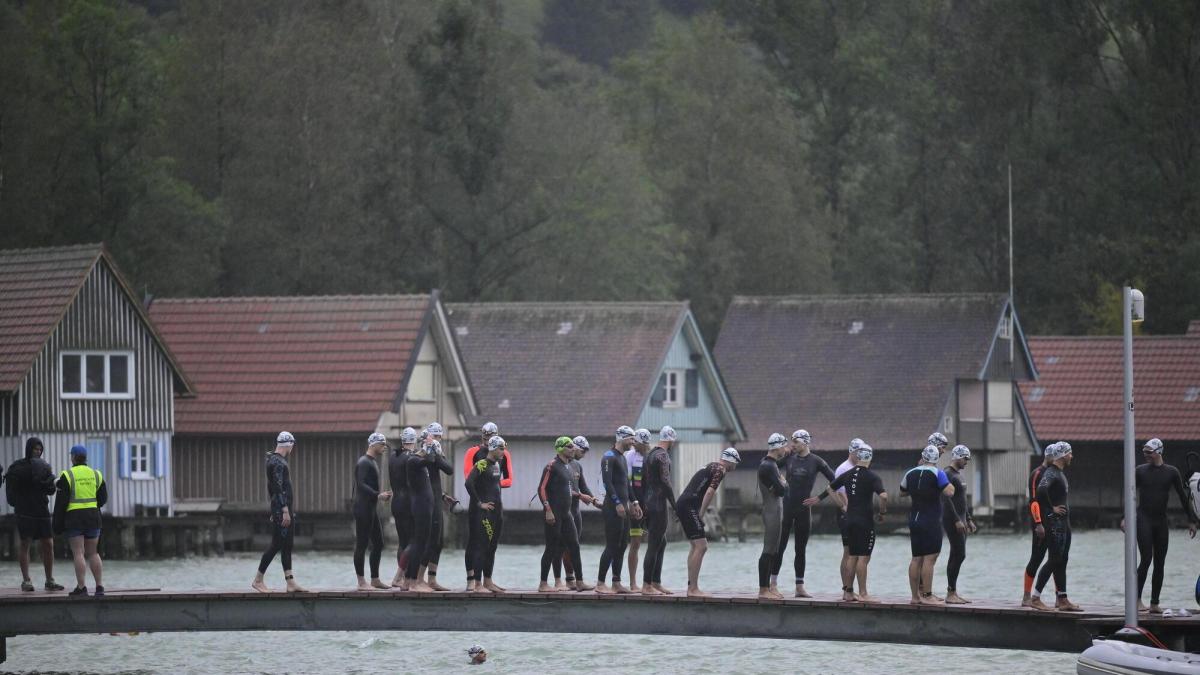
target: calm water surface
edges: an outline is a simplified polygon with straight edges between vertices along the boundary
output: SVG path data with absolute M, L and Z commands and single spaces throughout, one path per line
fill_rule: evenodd
M 771 672 L 914 673 L 1074 673 L 1074 656 L 1036 652 L 872 644 L 868 633 L 857 643 L 694 637 L 504 634 L 502 626 L 478 626 L 476 631 L 456 633 L 350 632 L 163 633 L 132 636 L 57 636 L 9 638 L 8 661 L 0 667 L 11 672 L 330 673 L 497 672 L 512 673 L 766 673 Z M 258 556 L 241 555 L 152 562 L 106 562 L 106 585 L 114 588 L 215 589 L 246 588 L 253 575 Z M 1028 537 L 1014 535 L 972 537 L 958 587 L 965 596 L 1019 601 L 1023 568 L 1028 556 Z M 1067 585 L 1075 602 L 1119 605 L 1122 585 L 1122 540 L 1119 531 L 1079 532 L 1074 539 Z M 712 544 L 700 580 L 705 590 L 746 592 L 756 588 L 759 544 Z M 1172 533 L 1163 605 L 1195 609 L 1194 588 L 1200 569 L 1200 542 L 1179 531 Z M 906 537 L 883 537 L 877 544 L 869 581 L 873 594 L 906 597 L 909 545 Z M 349 553 L 300 553 L 295 560 L 297 579 L 313 588 L 351 587 L 355 581 Z M 818 536 L 809 543 L 806 580 L 811 591 L 834 592 L 840 588 L 836 567 L 842 550 L 837 536 Z M 540 547 L 501 546 L 495 579 L 511 588 L 535 587 Z M 686 542 L 670 543 L 664 568 L 664 584 L 675 589 L 684 588 Z M 461 550 L 443 554 L 442 582 L 458 587 L 463 568 Z M 492 660 L 477 669 L 468 668 L 463 650 L 475 642 L 488 647 Z M 20 579 L 15 562 L 0 567 L 0 586 L 18 586 Z M 584 546 L 585 569 L 595 570 L 601 548 Z M 69 586 L 71 568 L 59 560 L 56 575 Z M 282 586 L 277 561 L 267 577 L 274 586 Z M 934 588 L 944 589 L 944 551 Z M 384 577 L 394 572 L 391 550 L 385 555 Z M 790 581 L 791 552 L 789 548 L 781 580 Z

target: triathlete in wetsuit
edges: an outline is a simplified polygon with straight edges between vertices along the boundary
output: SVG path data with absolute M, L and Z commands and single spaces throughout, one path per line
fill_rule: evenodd
M 806 569 L 806 547 L 811 534 L 811 509 L 802 503 L 810 496 L 818 475 L 831 482 L 836 478 L 836 474 L 822 458 L 811 452 L 811 434 L 802 428 L 792 434 L 792 451 L 785 456 L 782 463 L 788 488 L 784 501 L 781 528 L 781 537 L 776 558 L 771 573 L 771 589 L 777 593 L 776 578 L 780 571 L 790 535 L 794 532 L 796 546 L 794 555 L 795 597 L 811 597 L 804 587 L 804 580 Z M 848 462 L 845 470 L 854 466 Z
M 469 540 L 473 546 L 470 566 L 475 576 L 468 582 L 475 582 L 469 587 L 476 592 L 504 592 L 502 588 L 492 582 L 495 556 L 503 524 L 503 509 L 501 493 L 501 472 L 499 463 L 507 446 L 504 439 L 494 434 L 489 437 L 487 455 L 478 460 L 465 483 L 466 490 L 477 507 L 469 525 L 472 531 Z
M 590 444 L 584 436 L 576 436 L 572 440 L 575 449 L 573 455 L 568 464 L 571 478 L 572 501 L 571 506 L 571 516 L 575 524 L 577 536 L 582 543 L 582 527 L 583 521 L 580 506 L 581 502 L 600 508 L 601 501 L 594 496 L 587 482 L 581 461 L 590 449 Z M 579 591 L 593 590 L 593 586 L 585 583 L 582 570 L 578 570 L 568 567 L 568 585 Z M 569 557 L 565 552 L 560 562 L 570 565 Z
M 1042 516 L 1046 524 L 1047 550 L 1049 558 L 1039 571 L 1031 606 L 1036 610 L 1050 610 L 1041 600 L 1040 595 L 1050 577 L 1054 577 L 1057 590 L 1055 609 L 1062 611 L 1082 611 L 1080 607 L 1070 602 L 1067 596 L 1066 574 L 1071 544 L 1068 499 L 1069 487 L 1064 469 L 1070 465 L 1072 458 L 1072 450 L 1069 444 L 1060 441 L 1047 450 L 1048 455 L 1053 449 L 1052 463 L 1042 474 L 1037 490 L 1037 496 Z
M 397 558 L 397 570 L 392 582 L 391 587 L 403 588 L 406 564 L 404 554 L 409 544 L 413 526 L 406 468 L 408 464 L 408 455 L 416 446 L 417 432 L 411 427 L 407 427 L 400 433 L 401 445 L 395 449 L 388 463 L 389 484 L 394 494 L 391 503 L 391 512 L 398 539 Z
M 779 464 L 788 448 L 788 442 L 782 434 L 772 433 L 767 442 L 768 453 L 760 463 L 757 473 L 757 483 L 762 500 L 763 538 L 763 546 L 758 563 L 759 587 L 759 597 L 782 599 L 782 594 L 770 587 L 770 578 L 780 556 L 780 547 L 786 540 L 786 535 L 781 536 L 784 507 L 783 499 L 788 489 L 788 483 L 784 481 Z
M 905 473 L 900 483 L 901 495 L 911 497 L 911 506 L 908 521 L 912 556 L 909 568 L 909 581 L 913 604 L 938 604 L 943 601 L 932 594 L 933 569 L 942 547 L 942 498 L 953 496 L 953 488 L 944 472 L 936 466 L 940 453 L 936 445 L 929 445 L 924 448 L 919 465 Z
M 383 530 L 377 507 L 379 500 L 388 501 L 393 494 L 389 491 L 380 491 L 380 479 L 377 458 L 387 450 L 386 437 L 378 432 L 369 436 L 367 452 L 357 460 L 354 472 L 355 492 L 352 509 L 355 523 L 356 541 L 353 559 L 359 590 L 382 589 L 390 588 L 379 579 L 379 570 L 383 547 Z M 369 546 L 371 579 L 369 584 L 364 576 L 364 559 Z
M 581 569 L 578 535 L 570 512 L 572 496 L 569 460 L 575 449 L 571 438 L 566 436 L 557 438 L 555 445 L 556 456 L 544 467 L 538 490 L 538 495 L 544 510 L 545 528 L 545 548 L 541 563 L 541 579 L 538 592 L 550 592 L 559 590 L 547 584 L 553 561 L 563 556 L 564 552 L 569 555 L 573 569 Z
M 272 453 L 268 453 L 266 460 L 267 489 L 270 503 L 270 520 L 272 524 L 272 541 L 263 555 L 252 587 L 261 592 L 270 592 L 264 581 L 264 574 L 276 555 L 280 556 L 288 592 L 301 592 L 305 591 L 294 580 L 292 569 L 292 555 L 295 525 L 294 494 L 287 458 L 294 449 L 296 441 L 291 433 L 284 431 L 277 435 L 277 447 Z
M 464 456 L 464 462 L 463 475 L 464 481 L 469 478 L 477 461 L 484 458 L 488 451 L 488 443 L 491 437 L 498 435 L 498 426 L 492 422 L 488 422 L 481 426 L 481 444 L 468 448 Z M 473 561 L 472 553 L 475 549 L 474 530 L 468 525 L 468 538 L 464 556 L 468 591 L 473 590 L 476 576 L 475 571 L 472 567 Z M 499 465 L 501 473 L 501 488 L 511 487 L 512 481 L 509 458 L 506 451 L 499 461 Z M 468 523 L 474 522 L 477 515 L 478 505 L 474 499 L 469 499 L 467 514 Z
M 629 509 L 633 508 L 630 502 L 630 484 L 627 464 L 623 453 L 632 443 L 634 432 L 629 426 L 621 426 L 616 433 L 615 445 L 603 455 L 601 462 L 601 473 L 605 496 L 602 509 L 605 525 L 605 548 L 600 559 L 596 593 L 627 593 L 631 591 L 620 582 L 626 547 L 629 541 Z M 611 589 L 606 584 L 608 572 L 611 567 L 613 585 Z
M 645 492 L 644 471 L 645 459 L 650 450 L 651 435 L 647 429 L 636 429 L 634 439 L 634 447 L 624 454 L 630 471 L 632 503 L 638 506 L 639 514 L 630 514 L 630 541 L 628 553 L 628 565 L 631 591 L 639 591 L 637 580 L 638 570 L 638 556 L 641 543 L 645 537 Z
M 1031 472 L 1028 486 L 1030 503 L 1029 508 L 1031 519 L 1031 554 L 1025 570 L 1023 588 L 1022 607 L 1031 607 L 1033 586 L 1035 582 L 1039 568 L 1045 558 L 1047 547 L 1043 517 L 1040 504 L 1037 499 L 1037 487 L 1046 468 L 1051 465 L 1052 448 L 1057 448 L 1058 442 L 1044 448 L 1044 460 Z
M 429 538 L 423 562 L 426 572 L 428 585 L 435 591 L 445 591 L 450 590 L 437 583 L 436 576 L 444 541 L 444 529 L 443 506 L 453 503 L 452 497 L 445 495 L 441 477 L 437 473 L 453 476 L 453 469 L 444 456 L 440 442 L 445 431 L 439 423 L 433 422 L 425 429 L 430 439 L 438 441 L 436 452 L 430 453 L 431 464 L 427 468 L 429 474 L 434 506 Z
M 856 465 L 840 475 L 817 496 L 806 499 L 804 504 L 811 506 L 840 489 L 845 489 L 846 503 L 846 533 L 848 560 L 842 567 L 843 601 L 874 602 L 867 590 L 867 571 L 875 541 L 875 520 L 881 522 L 887 511 L 887 495 L 881 478 L 868 468 L 873 457 L 873 449 L 860 439 L 853 439 L 852 444 Z M 856 576 L 859 583 L 859 596 L 853 594 L 853 583 Z M 875 516 L 874 497 L 879 494 L 879 512 Z
M 643 470 L 645 523 L 646 529 L 647 549 L 644 561 L 642 592 L 647 595 L 672 594 L 662 583 L 662 568 L 667 540 L 668 509 L 674 510 L 676 502 L 672 483 L 670 449 L 679 437 L 671 426 L 665 426 L 660 430 L 658 443 L 646 456 Z
M 434 459 L 429 455 L 437 453 L 433 445 L 439 445 L 435 440 L 427 446 L 419 443 L 413 452 L 405 453 L 406 463 L 405 474 L 408 480 L 408 491 L 410 503 L 410 510 L 413 523 L 409 545 L 404 554 L 406 566 L 405 575 L 405 586 L 406 590 L 427 591 L 433 590 L 421 577 L 420 570 L 422 569 L 429 541 L 434 509 L 441 506 L 435 504 L 431 485 L 429 468 L 434 465 Z
M 945 473 L 954 489 L 953 497 L 943 497 L 943 513 L 942 526 L 950 546 L 947 568 L 948 589 L 945 601 L 949 604 L 965 604 L 970 602 L 957 593 L 957 581 L 960 570 L 966 556 L 966 535 L 976 532 L 976 528 L 966 496 L 962 475 L 971 457 L 969 448 L 964 445 L 956 445 L 951 452 L 951 464 L 945 469 Z
M 1152 579 L 1150 613 L 1162 613 L 1159 604 L 1169 537 L 1168 501 L 1172 490 L 1177 494 L 1189 519 L 1189 534 L 1195 536 L 1198 519 L 1180 473 L 1176 467 L 1164 463 L 1162 441 L 1152 437 L 1143 448 L 1143 454 L 1147 462 L 1136 467 L 1135 480 L 1138 496 L 1136 521 L 1139 556 L 1138 573 L 1138 591 L 1139 603 L 1151 562 L 1154 567 Z
M 705 597 L 709 595 L 698 588 L 698 577 L 707 548 L 707 542 L 702 514 L 706 512 L 727 472 L 734 469 L 740 461 L 740 456 L 736 449 L 731 447 L 723 450 L 718 461 L 713 462 L 696 472 L 676 500 L 676 512 L 684 532 L 690 542 L 691 547 L 688 556 L 688 587 L 687 596 L 692 597 Z

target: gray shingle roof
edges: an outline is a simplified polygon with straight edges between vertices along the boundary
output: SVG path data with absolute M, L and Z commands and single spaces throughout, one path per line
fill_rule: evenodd
M 877 449 L 912 449 L 922 447 L 928 435 L 936 429 L 956 378 L 976 378 L 985 364 L 992 340 L 1008 298 L 1001 294 L 736 297 L 728 308 L 714 355 L 749 434 L 751 447 L 764 447 L 767 436 L 775 430 L 786 434 L 801 426 L 812 433 L 816 450 L 844 449 L 852 437 L 859 436 Z
M 508 303 L 446 304 L 446 310 L 479 405 L 480 420 L 496 421 L 503 436 L 538 437 L 579 434 L 609 438 L 618 426 L 635 424 L 659 375 L 661 363 L 688 309 L 684 302 L 599 303 L 576 302 L 572 303 Z

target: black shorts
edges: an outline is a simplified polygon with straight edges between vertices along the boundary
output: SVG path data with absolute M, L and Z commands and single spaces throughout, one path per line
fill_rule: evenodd
M 699 540 L 706 538 L 704 524 L 699 512 L 699 504 L 695 503 L 690 500 L 686 500 L 677 502 L 676 511 L 683 531 L 686 537 L 690 540 Z
M 847 531 L 847 527 L 846 514 L 839 509 L 836 517 L 839 530 L 841 537 L 843 547 L 848 547 L 850 543 Z
M 845 536 L 848 541 L 849 555 L 854 556 L 868 556 L 872 554 L 875 541 L 875 531 L 873 522 L 863 522 L 848 520 L 845 526 Z
M 20 539 L 29 540 L 52 539 L 53 535 L 52 518 L 46 517 L 33 517 L 18 515 L 16 516 L 18 534 Z
M 940 519 L 930 518 L 915 521 L 909 516 L 911 555 L 915 557 L 938 554 L 941 552 L 943 539 L 943 529 Z

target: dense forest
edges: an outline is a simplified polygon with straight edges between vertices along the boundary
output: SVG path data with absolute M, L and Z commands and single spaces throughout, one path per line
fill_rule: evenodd
M 1149 333 L 1179 332 L 1200 313 L 1200 8 L 1196 0 L 1006 0 L 997 2 L 837 0 L 0 0 L 0 244 L 5 248 L 105 241 L 140 292 L 158 296 L 416 292 L 438 287 L 452 300 L 689 299 L 711 340 L 732 294 L 1001 291 L 1008 288 L 1008 167 L 1012 165 L 1016 296 L 1028 331 L 1105 334 L 1119 330 L 1119 286 L 1131 280 L 1146 292 Z

